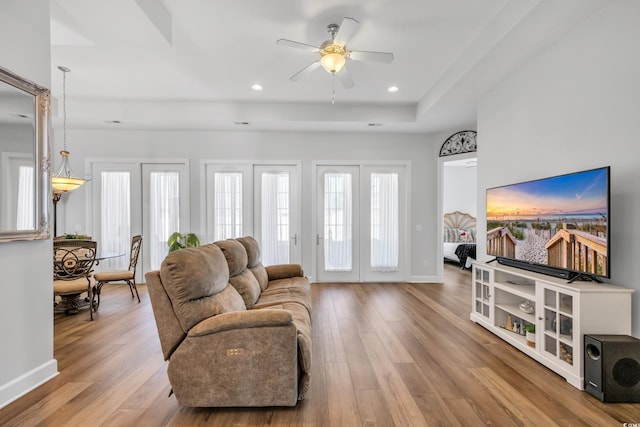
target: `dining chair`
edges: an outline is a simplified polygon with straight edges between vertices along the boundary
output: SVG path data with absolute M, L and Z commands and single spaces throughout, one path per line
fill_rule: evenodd
M 134 291 L 139 303 L 140 303 L 140 298 L 137 290 L 135 278 L 138 259 L 142 241 L 142 235 L 134 235 L 131 240 L 131 244 L 128 270 L 116 271 L 97 272 L 94 276 L 96 284 L 92 298 L 97 299 L 94 303 L 95 309 L 99 308 L 100 302 L 101 290 L 104 285 L 108 283 L 123 282 L 127 283 L 130 289 L 132 298 L 134 297 Z
M 93 321 L 93 291 L 95 284 L 92 270 L 96 259 L 97 243 L 90 240 L 62 239 L 53 241 L 53 269 L 54 311 L 75 314 L 83 307 L 89 306 L 90 318 Z M 88 299 L 81 299 L 81 295 L 86 292 Z M 55 301 L 55 297 L 60 297 L 59 302 Z

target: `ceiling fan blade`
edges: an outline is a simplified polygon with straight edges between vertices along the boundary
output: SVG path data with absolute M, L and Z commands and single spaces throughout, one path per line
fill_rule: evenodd
M 338 32 L 335 37 L 334 42 L 344 46 L 346 45 L 358 27 L 359 22 L 353 18 L 345 17 L 340 25 Z
M 318 52 L 319 48 L 311 45 L 286 39 L 279 39 L 275 42 L 278 44 L 285 46 L 297 48 L 313 52 Z
M 389 63 L 393 61 L 394 57 L 393 53 L 385 52 L 359 51 L 349 51 L 349 57 L 351 60 L 362 61 L 372 61 L 376 62 Z
M 297 81 L 305 75 L 319 67 L 321 65 L 319 61 L 315 61 L 299 71 L 290 77 L 291 82 L 292 81 Z
M 345 89 L 349 89 L 354 87 L 356 85 L 355 84 L 352 78 L 348 72 L 346 67 L 344 67 L 337 73 L 336 73 L 342 85 Z

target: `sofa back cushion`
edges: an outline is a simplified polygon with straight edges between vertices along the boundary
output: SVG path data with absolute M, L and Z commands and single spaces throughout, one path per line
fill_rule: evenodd
M 247 253 L 247 266 L 256 278 L 263 292 L 268 286 L 268 276 L 266 271 L 260 260 L 261 251 L 258 243 L 252 236 L 246 236 L 237 239 L 244 247 Z
M 227 240 L 219 241 L 215 243 L 222 251 L 227 261 L 229 269 L 230 275 L 229 281 L 241 295 L 244 301 L 246 308 L 249 309 L 254 305 L 260 296 L 261 292 L 261 287 L 255 276 L 247 268 L 248 256 L 245 248 L 237 239 L 229 239 Z
M 160 275 L 163 286 L 173 306 L 176 316 L 185 332 L 202 320 L 215 315 L 232 311 L 246 310 L 245 304 L 235 288 L 229 285 L 229 270 L 225 257 L 218 246 L 211 244 L 198 247 L 182 249 L 168 254 L 161 266 Z

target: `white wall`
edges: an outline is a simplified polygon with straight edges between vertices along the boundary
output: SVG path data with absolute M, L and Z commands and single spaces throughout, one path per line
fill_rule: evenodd
M 640 107 L 640 3 L 634 0 L 614 1 L 555 45 L 505 80 L 483 99 L 478 112 L 478 194 L 482 194 L 489 187 L 607 165 L 611 166 L 611 282 L 636 289 L 633 299 L 633 334 L 640 337 L 640 265 L 638 261 L 640 236 L 638 217 L 640 210 L 640 137 L 638 131 Z M 485 199 L 478 198 L 478 235 L 486 233 Z M 486 242 L 478 241 L 478 252 L 486 257 Z
M 436 169 L 437 165 L 437 150 L 448 135 L 419 135 L 360 133 L 244 132 L 162 131 L 123 131 L 68 129 L 68 147 L 71 152 L 72 167 L 78 174 L 82 171 L 88 158 L 143 158 L 147 159 L 190 158 L 191 230 L 203 236 L 200 226 L 201 195 L 200 178 L 201 159 L 234 160 L 295 160 L 301 162 L 302 187 L 302 224 L 303 266 L 308 273 L 312 271 L 312 245 L 316 243 L 312 233 L 312 160 L 366 160 L 407 160 L 411 161 L 411 193 L 409 199 L 411 206 L 409 227 L 411 259 L 410 279 L 414 281 L 435 281 L 437 276 L 437 197 Z M 76 224 L 80 224 L 82 231 L 93 232 L 86 227 L 86 188 L 64 195 L 58 206 L 59 211 L 58 234 L 73 230 Z
M 465 165 L 466 160 L 451 162 L 445 162 L 443 169 L 443 209 L 444 213 L 448 213 L 458 211 L 477 217 L 477 167 Z
M 0 407 L 6 404 L 57 373 L 57 364 L 53 356 L 52 269 L 52 244 L 50 240 L 24 242 L 0 243 L 0 269 L 2 276 L 0 287 L 0 394 Z M 50 87 L 49 4 L 48 0 L 4 0 L 0 17 L 0 65 L 44 87 Z

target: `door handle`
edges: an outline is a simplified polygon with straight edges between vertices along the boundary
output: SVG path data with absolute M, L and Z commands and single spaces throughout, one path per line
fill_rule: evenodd
M 318 233 L 316 236 L 316 245 L 319 245 L 320 243 L 320 239 L 322 239 Z
M 295 235 L 290 239 L 293 240 L 293 244 L 296 245 L 297 245 L 298 241 L 297 234 L 293 234 Z

